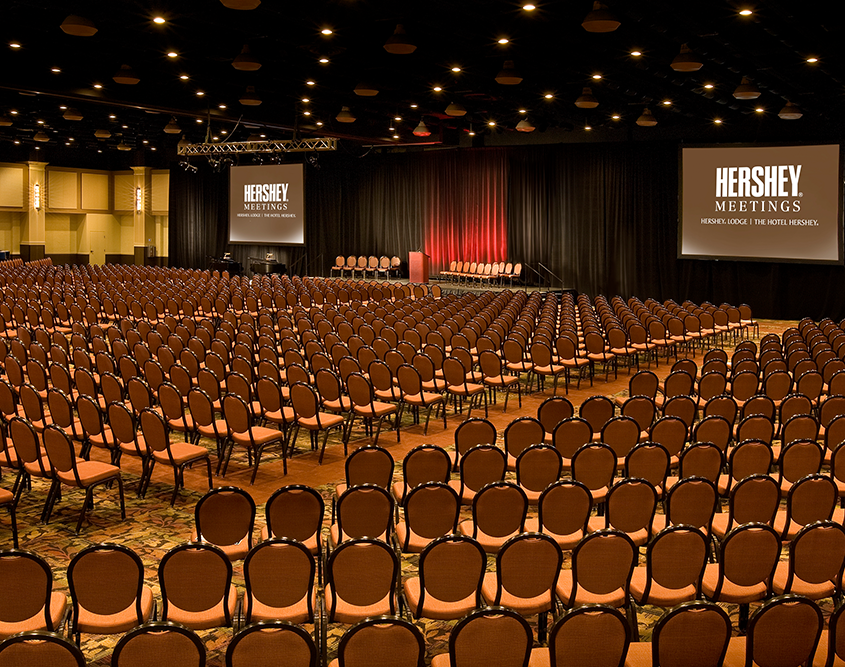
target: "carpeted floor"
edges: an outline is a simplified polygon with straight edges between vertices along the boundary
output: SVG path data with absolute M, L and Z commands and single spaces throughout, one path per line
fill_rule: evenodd
M 94 505 L 78 537 L 73 531 L 83 495 L 75 490 L 67 490 L 55 510 L 49 525 L 41 525 L 38 520 L 47 490 L 46 483 L 36 480 L 31 491 L 24 494 L 18 508 L 21 546 L 46 558 L 53 568 L 56 589 L 67 591 L 66 570 L 70 559 L 85 546 L 101 542 L 115 542 L 129 546 L 137 552 L 145 566 L 147 582 L 159 598 L 157 574 L 158 562 L 169 549 L 188 540 L 193 526 L 193 507 L 203 492 L 202 473 L 193 472 L 187 476 L 188 489 L 182 490 L 173 509 L 169 503 L 173 480 L 168 471 L 161 471 L 155 476 L 145 499 L 135 497 L 139 471 L 134 461 L 126 461 L 122 472 L 126 487 L 127 518 L 121 523 L 116 489 L 98 489 Z M 332 483 L 343 480 L 343 456 L 341 444 L 333 438 L 328 446 L 325 465 L 317 467 L 315 453 L 305 451 L 291 459 L 289 474 L 283 478 L 279 456 L 271 455 L 261 464 L 256 485 L 249 488 L 249 473 L 244 456 L 235 454 L 227 479 L 215 478 L 215 485 L 235 484 L 249 489 L 258 505 L 255 536 L 264 524 L 264 503 L 274 489 L 289 483 L 307 483 L 319 489 L 326 499 L 327 515 L 331 506 Z M 396 462 L 395 475 L 399 479 L 403 454 L 422 441 L 451 447 L 454 429 L 463 417 L 450 414 L 447 431 L 433 418 L 427 435 L 407 418 L 403 424 L 401 443 L 396 443 L 394 432 L 384 433 L 379 443 L 390 450 Z M 550 383 L 543 391 L 523 398 L 523 408 L 519 409 L 514 398 L 506 413 L 501 413 L 501 403 L 490 408 L 490 416 L 501 436 L 505 425 L 518 416 L 535 414 L 540 402 L 552 394 Z M 85 635 L 81 646 L 90 665 L 107 665 L 117 637 Z M 422 621 L 418 623 L 426 639 L 427 657 L 446 651 L 451 622 Z M 598 380 L 592 388 L 570 389 L 569 399 L 576 405 L 590 394 L 623 395 L 627 394 L 627 378 L 623 369 L 618 379 L 605 382 Z M 199 633 L 207 648 L 209 666 L 223 665 L 226 646 L 232 635 L 230 628 L 203 631 Z M 654 607 L 638 608 L 641 638 L 646 641 L 663 610 Z M 332 660 L 345 626 L 335 625 L 329 629 L 328 656 Z M 780 332 L 793 322 L 762 321 L 760 333 Z M 417 556 L 403 556 L 402 577 L 412 576 L 417 570 Z M 0 539 L 4 545 L 10 545 L 7 516 L 0 513 Z M 242 561 L 234 564 L 236 587 L 243 593 Z M 361 431 L 353 434 L 350 449 L 370 441 Z M 7 470 L 0 483 L 10 489 L 13 479 Z M 663 378 L 671 364 L 661 363 L 657 373 Z M 729 612 L 736 628 L 737 607 L 727 606 Z M 307 441 L 303 435 L 299 441 L 299 450 L 307 450 Z M 495 560 L 492 556 L 488 558 L 488 571 L 494 571 Z M 823 606 L 826 614 L 833 610 L 828 600 Z M 563 567 L 569 567 L 569 557 L 566 553 Z M 105 460 L 100 451 L 94 455 Z M 469 518 L 468 508 L 462 514 Z

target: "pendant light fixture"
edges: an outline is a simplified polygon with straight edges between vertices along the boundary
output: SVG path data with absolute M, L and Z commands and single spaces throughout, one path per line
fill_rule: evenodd
M 41 143 L 50 141 L 49 140 L 49 138 L 47 134 L 41 131 L 39 131 L 33 136 L 34 141 L 41 142 Z
M 788 120 L 795 120 L 799 119 L 803 116 L 803 112 L 795 105 L 791 102 L 788 101 L 784 107 L 779 111 L 778 115 L 781 119 Z
M 652 127 L 657 125 L 657 121 L 656 119 L 648 108 L 645 108 L 642 113 L 636 121 L 636 125 L 643 127 Z
M 261 98 L 256 94 L 254 86 L 247 86 L 246 91 L 240 96 L 239 101 L 242 105 L 249 106 L 259 106 L 262 102 Z
M 63 114 L 63 118 L 70 121 L 82 121 L 83 117 L 82 113 L 75 108 L 69 107 Z
M 454 117 L 460 117 L 464 116 L 467 112 L 465 108 L 459 103 L 452 102 L 446 107 L 445 111 L 446 115 Z
M 366 97 L 372 97 L 378 95 L 379 91 L 375 86 L 369 83 L 362 82 L 357 84 L 353 91 L 356 95 Z
M 516 71 L 513 60 L 508 60 L 504 62 L 503 69 L 496 75 L 495 79 L 499 84 L 506 85 L 516 85 L 522 82 L 523 79 L 517 71 Z
M 129 65 L 124 64 L 112 78 L 117 84 L 132 85 L 139 83 L 140 79 L 134 71 Z
M 225 7 L 236 10 L 254 10 L 261 4 L 261 0 L 220 0 Z
M 586 31 L 594 33 L 605 33 L 614 31 L 621 25 L 620 21 L 610 12 L 605 4 L 599 1 L 595 1 L 591 12 L 586 16 L 582 22 L 582 26 Z
M 528 133 L 532 132 L 536 129 L 531 122 L 527 119 L 522 119 L 517 124 L 515 129 L 520 132 Z
M 692 51 L 686 44 L 683 44 L 679 53 L 671 63 L 671 68 L 676 71 L 681 72 L 692 72 L 697 71 L 702 68 L 703 62 Z
M 232 62 L 232 66 L 239 71 L 256 71 L 261 68 L 262 64 L 260 61 L 251 54 L 250 49 L 248 45 L 244 45 L 239 55 L 235 57 Z
M 752 100 L 758 98 L 761 94 L 760 90 L 746 77 L 743 77 L 740 84 L 733 93 L 733 95 L 736 99 L 743 100 Z
M 336 119 L 338 122 L 345 123 L 353 123 L 356 119 L 347 106 L 343 106 L 340 112 L 337 114 Z
M 99 139 L 107 139 L 111 137 L 111 132 L 106 129 L 98 129 L 94 131 L 94 136 Z
M 417 127 L 413 130 L 413 134 L 418 137 L 427 137 L 431 135 L 431 132 L 425 124 L 423 119 L 421 119 Z
M 181 132 L 181 129 L 177 123 L 175 116 L 173 116 L 169 122 L 164 128 L 164 132 L 170 134 L 177 134 Z
M 403 25 L 397 25 L 393 35 L 388 38 L 384 45 L 384 49 L 391 54 L 401 55 L 405 55 L 413 53 L 417 47 L 408 37 L 405 32 Z
M 599 106 L 599 101 L 592 93 L 591 88 L 587 87 L 584 87 L 581 95 L 575 100 L 575 106 L 582 109 L 593 109 Z
M 98 30 L 93 22 L 89 19 L 76 15 L 70 15 L 65 18 L 60 27 L 62 31 L 69 35 L 83 37 L 90 37 L 97 33 Z

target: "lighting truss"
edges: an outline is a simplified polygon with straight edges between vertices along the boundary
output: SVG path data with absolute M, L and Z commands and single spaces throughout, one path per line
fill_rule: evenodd
M 337 140 L 333 138 L 314 138 L 268 141 L 222 142 L 212 143 L 182 144 L 178 145 L 178 155 L 188 156 L 231 155 L 258 153 L 280 153 L 326 151 L 334 151 L 337 147 Z

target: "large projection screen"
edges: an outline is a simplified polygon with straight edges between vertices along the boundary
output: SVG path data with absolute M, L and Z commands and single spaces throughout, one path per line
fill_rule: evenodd
M 682 147 L 681 152 L 681 180 L 679 246 L 679 257 L 687 258 L 842 264 L 842 234 L 840 145 L 783 145 L 779 146 L 736 146 Z
M 235 166 L 230 169 L 229 225 L 229 242 L 262 245 L 305 245 L 304 168 L 302 164 L 282 164 L 283 165 Z

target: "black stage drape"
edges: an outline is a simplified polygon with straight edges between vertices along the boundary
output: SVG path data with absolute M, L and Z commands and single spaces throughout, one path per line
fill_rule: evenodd
M 300 274 L 325 275 L 337 255 L 399 255 L 404 261 L 409 251 L 421 249 L 432 255 L 432 274 L 447 266 L 451 259 L 524 262 L 545 276 L 556 275 L 550 282 L 586 293 L 714 302 L 749 303 L 757 316 L 781 318 L 845 317 L 845 268 L 838 266 L 678 259 L 678 145 L 673 142 L 569 144 L 509 148 L 441 150 L 355 156 L 341 153 L 321 153 L 315 165 L 306 164 L 306 248 L 288 249 L 226 245 L 228 176 L 205 170 L 193 175 L 175 167 L 171 170 L 170 259 L 174 266 L 206 267 L 208 257 L 230 250 L 236 259 L 273 250 Z

